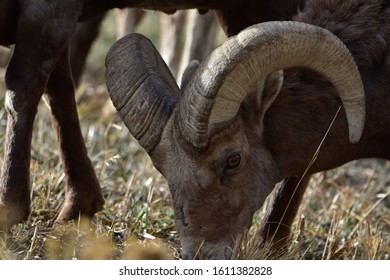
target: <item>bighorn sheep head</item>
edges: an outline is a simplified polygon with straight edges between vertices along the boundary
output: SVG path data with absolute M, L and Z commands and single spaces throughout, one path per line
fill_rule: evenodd
M 107 73 L 107 85 L 112 101 L 129 130 L 150 155 L 155 166 L 167 179 L 173 199 L 177 228 L 182 244 L 184 258 L 193 258 L 200 244 L 203 244 L 201 252 L 205 258 L 228 258 L 234 239 L 250 225 L 254 212 L 259 209 L 279 178 L 277 166 L 263 140 L 263 116 L 279 93 L 283 80 L 283 69 L 294 67 L 304 67 L 319 72 L 334 85 L 342 101 L 348 120 L 350 142 L 357 142 L 361 135 L 364 123 L 365 109 L 363 86 L 357 67 L 348 50 L 340 40 L 325 29 L 297 22 L 271 22 L 255 25 L 230 38 L 200 64 L 194 63 L 186 71 L 181 91 L 177 86 L 169 70 L 150 41 L 141 35 L 132 34 L 118 41 L 111 49 L 106 59 Z

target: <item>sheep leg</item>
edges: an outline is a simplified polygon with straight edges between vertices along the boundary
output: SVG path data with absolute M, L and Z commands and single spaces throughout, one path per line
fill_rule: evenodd
M 56 132 L 58 142 L 61 152 L 61 157 L 65 172 L 66 177 L 65 196 L 65 202 L 62 210 L 57 218 L 57 222 L 63 222 L 77 218 L 81 215 L 92 217 L 97 211 L 101 210 L 104 202 L 101 192 L 100 187 L 90 160 L 88 157 L 79 122 L 76 106 L 73 82 L 69 62 L 69 53 L 67 49 L 61 56 L 49 79 L 47 86 L 47 97 L 51 110 L 53 122 L 53 127 Z
M 30 208 L 30 196 L 29 189 L 30 179 L 29 174 L 31 142 L 34 121 L 39 101 L 44 89 L 48 73 L 39 69 L 34 65 L 41 63 L 38 54 L 29 56 L 21 44 L 17 44 L 6 73 L 6 84 L 7 88 L 5 106 L 7 113 L 7 122 L 4 158 L 0 180 L 0 228 L 8 228 L 17 223 L 27 219 Z M 53 61 L 47 61 L 48 70 Z M 25 59 L 28 55 L 29 59 Z
M 29 173 L 31 142 L 34 121 L 39 101 L 43 93 L 50 74 L 54 68 L 60 55 L 69 43 L 69 39 L 76 26 L 77 20 L 81 12 L 82 2 L 77 0 L 61 1 L 26 0 L 19 3 L 19 16 L 14 53 L 7 70 L 5 79 L 7 88 L 5 106 L 8 114 L 5 145 L 4 158 L 0 179 L 0 229 L 7 229 L 27 218 L 30 210 Z
M 266 214 L 265 221 L 261 227 L 260 231 L 264 241 L 272 243 L 273 248 L 282 248 L 287 244 L 290 237 L 292 223 L 293 223 L 299 208 L 300 203 L 310 180 L 311 175 L 307 175 L 302 178 L 292 176 L 287 178 L 280 184 L 276 188 L 272 199 L 271 206 Z
M 78 85 L 81 78 L 88 55 L 92 45 L 95 40 L 98 36 L 101 24 L 105 16 L 104 13 L 103 15 L 97 16 L 86 22 L 79 23 L 75 32 L 72 37 L 70 44 L 71 48 L 70 53 L 70 57 L 71 65 L 73 80 L 76 86 Z
M 30 199 L 29 186 L 30 180 L 29 175 L 30 155 L 32 131 L 34 119 L 36 114 L 41 92 L 43 92 L 44 84 L 44 79 L 42 78 L 35 84 L 31 83 L 33 77 L 39 74 L 35 72 L 21 71 L 27 68 L 23 61 L 23 52 L 20 48 L 16 47 L 14 54 L 10 62 L 6 75 L 6 80 L 7 90 L 6 94 L 5 107 L 8 114 L 7 118 L 7 122 L 4 158 L 0 180 L 0 229 L 8 228 L 17 223 L 27 219 L 30 207 Z M 20 73 L 17 69 L 21 69 Z

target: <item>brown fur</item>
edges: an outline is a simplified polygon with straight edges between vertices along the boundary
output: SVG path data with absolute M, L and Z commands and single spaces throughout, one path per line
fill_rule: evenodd
M 100 15 L 109 9 L 116 7 L 138 7 L 172 12 L 177 9 L 194 8 L 227 8 L 242 2 L 238 0 L 223 1 L 219 0 L 208 1 L 204 0 L 174 0 L 168 1 L 146 0 L 87 0 L 55 1 L 33 0 L 20 1 L 12 0 L 0 0 L 0 44 L 5 45 L 15 44 L 15 51 L 8 67 L 6 75 L 7 97 L 6 107 L 8 114 L 4 162 L 0 179 L 0 229 L 7 228 L 27 218 L 29 211 L 29 168 L 32 127 L 40 98 L 46 88 L 52 109 L 53 119 L 66 176 L 66 203 L 59 216 L 59 222 L 79 217 L 79 213 L 91 216 L 102 207 L 103 201 L 99 185 L 86 152 L 78 122 L 77 112 L 74 100 L 74 92 L 72 78 L 69 71 L 68 44 L 79 20 L 86 20 L 96 15 Z M 260 7 L 267 1 L 261 1 Z M 248 21 L 247 26 L 253 23 Z M 68 104 L 63 106 L 58 104 Z
M 17 44 L 6 75 L 8 120 L 5 158 L 0 181 L 0 228 L 8 227 L 26 218 L 29 211 L 29 166 L 32 125 L 41 95 L 47 88 L 52 108 L 54 121 L 67 179 L 65 206 L 58 218 L 63 221 L 78 217 L 79 213 L 91 216 L 101 208 L 103 202 L 99 186 L 82 142 L 74 100 L 74 92 L 67 57 L 69 39 L 79 19 L 86 19 L 114 7 L 143 7 L 171 12 L 177 9 L 194 7 L 217 9 L 228 36 L 234 34 L 243 28 L 260 21 L 290 18 L 303 5 L 302 1 L 282 9 L 273 1 L 224 1 L 186 0 L 158 1 L 125 1 L 85 0 L 81 6 L 81 1 L 67 1 L 66 5 L 61 1 L 23 1 L 1 0 L 0 23 L 0 44 Z M 211 245 L 222 244 L 231 247 L 231 236 L 235 236 L 249 225 L 253 212 L 261 206 L 266 194 L 270 192 L 275 183 L 290 175 L 301 175 L 321 138 L 340 102 L 331 86 L 318 75 L 303 69 L 292 69 L 285 72 L 286 81 L 280 95 L 266 115 L 263 123 L 256 122 L 257 115 L 252 112 L 250 99 L 243 107 L 235 125 L 241 128 L 223 137 L 223 133 L 211 140 L 208 153 L 201 154 L 182 147 L 176 147 L 174 152 L 185 160 L 179 161 L 165 152 L 173 145 L 161 141 L 160 146 L 152 155 L 154 162 L 168 179 L 174 200 L 178 227 L 184 240 L 188 235 L 206 239 Z M 389 152 L 386 148 L 390 139 L 388 133 L 390 125 L 387 111 L 389 107 L 388 76 L 389 1 L 359 1 L 311 0 L 295 19 L 323 26 L 338 35 L 348 46 L 356 59 L 363 77 L 367 94 L 367 124 L 361 141 L 356 146 L 348 143 L 345 116 L 341 112 L 311 172 L 332 168 L 356 158 L 374 156 L 390 159 Z M 228 156 L 237 149 L 243 154 L 247 174 L 223 173 L 223 166 Z M 179 141 L 172 120 L 164 136 Z M 264 133 L 260 136 L 252 126 L 248 127 L 247 123 L 256 124 Z M 184 180 L 166 168 L 179 171 Z M 214 152 L 224 148 L 222 155 Z M 283 7 L 291 2 L 281 1 Z M 60 108 L 63 102 L 70 105 Z M 253 114 L 242 114 L 246 110 Z M 225 257 L 220 253 L 215 257 Z M 164 162 L 171 162 L 167 167 Z

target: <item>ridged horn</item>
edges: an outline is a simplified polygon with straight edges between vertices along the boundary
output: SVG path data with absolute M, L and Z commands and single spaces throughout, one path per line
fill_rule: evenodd
M 177 102 L 180 91 L 170 71 L 151 41 L 142 35 L 138 34 L 129 34 L 116 42 L 110 50 L 106 58 L 106 78 L 107 88 L 111 99 L 120 116 L 132 134 L 147 152 L 151 152 L 160 140 L 161 133 Z
M 330 32 L 320 27 L 298 22 L 268 22 L 252 26 L 240 32 L 237 36 L 231 37 L 202 62 L 187 88 L 180 104 L 180 111 L 179 124 L 182 134 L 194 147 L 201 149 L 207 146 L 210 127 L 223 125 L 235 118 L 241 103 L 247 94 L 253 90 L 257 83 L 275 71 L 295 67 L 305 67 L 320 73 L 330 81 L 336 89 L 342 101 L 348 121 L 350 142 L 355 143 L 360 139 L 364 125 L 365 115 L 365 100 L 362 80 L 355 61 L 343 42 Z

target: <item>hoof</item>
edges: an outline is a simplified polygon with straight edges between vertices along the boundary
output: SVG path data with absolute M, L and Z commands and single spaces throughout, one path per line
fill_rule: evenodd
M 98 211 L 102 210 L 104 203 L 104 199 L 100 196 L 94 198 L 86 196 L 85 198 L 77 197 L 66 198 L 64 205 L 57 219 L 56 218 L 56 223 L 63 224 L 69 221 L 78 219 L 81 217 L 85 217 L 92 218 Z
M 0 231 L 8 231 L 12 226 L 25 221 L 28 219 L 29 213 L 29 207 L 24 204 L 12 204 L 8 203 L 0 202 Z

